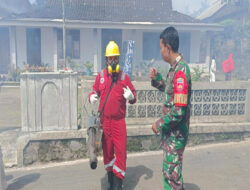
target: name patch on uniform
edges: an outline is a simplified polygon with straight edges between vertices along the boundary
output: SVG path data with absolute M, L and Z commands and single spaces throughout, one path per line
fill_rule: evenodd
M 175 105 L 182 106 L 186 106 L 188 102 L 187 101 L 188 97 L 187 94 L 176 94 L 175 93 L 174 98 Z
M 104 82 L 104 78 L 101 78 L 100 81 L 101 84 L 105 83 Z
M 184 87 L 184 79 L 182 78 L 177 78 L 177 89 L 179 92 L 183 91 Z

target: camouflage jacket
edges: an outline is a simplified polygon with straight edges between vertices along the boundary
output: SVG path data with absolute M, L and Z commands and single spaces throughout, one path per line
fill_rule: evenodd
M 165 96 L 163 105 L 162 110 L 162 117 L 157 120 L 156 124 L 158 131 L 160 131 L 162 139 L 166 139 L 166 138 L 170 137 L 174 140 L 178 140 L 180 144 L 180 148 L 186 145 L 187 140 L 189 131 L 190 108 L 191 102 L 190 104 L 191 92 L 191 79 L 189 67 L 184 61 L 181 56 L 178 56 L 175 62 L 171 66 L 167 75 L 166 82 L 160 73 L 158 73 L 155 80 L 152 80 L 152 86 L 158 89 L 163 92 L 165 91 Z

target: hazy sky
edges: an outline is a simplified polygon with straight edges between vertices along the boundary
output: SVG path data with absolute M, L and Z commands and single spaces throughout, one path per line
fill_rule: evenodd
M 29 0 L 31 4 L 32 3 L 33 3 L 37 0 Z

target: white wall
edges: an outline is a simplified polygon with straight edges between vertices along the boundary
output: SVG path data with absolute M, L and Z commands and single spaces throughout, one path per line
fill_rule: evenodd
M 94 64 L 93 70 L 95 74 L 100 71 L 101 65 L 101 29 L 94 29 L 80 29 L 80 59 L 76 61 L 82 64 L 86 63 L 87 60 Z M 41 57 L 43 63 L 48 63 L 53 67 L 57 59 L 57 46 L 56 33 L 54 29 L 47 27 L 43 27 L 41 30 Z M 142 61 L 143 57 L 143 32 L 160 32 L 162 31 L 148 30 L 134 30 L 122 29 L 122 41 L 133 40 L 135 41 L 134 63 L 138 64 Z M 23 62 L 27 63 L 26 32 L 26 27 L 16 27 L 17 47 L 17 64 L 20 68 L 24 68 Z M 190 63 L 199 63 L 200 43 L 200 31 L 191 31 L 191 38 Z
M 191 32 L 190 47 L 190 63 L 199 63 L 200 46 L 200 31 L 193 31 Z
M 208 68 L 210 64 L 210 58 L 211 54 L 210 50 L 211 46 L 211 35 L 208 31 L 206 34 L 207 37 L 206 38 L 207 49 L 206 50 L 206 56 L 205 63 L 207 66 Z
M 54 51 L 55 46 L 54 45 L 56 42 L 55 35 L 54 37 L 54 32 L 53 28 L 48 28 L 43 27 L 45 28 L 41 28 L 41 59 L 42 63 L 46 64 L 50 64 L 48 65 L 53 66 L 54 64 Z
M 53 43 L 53 45 L 54 49 L 53 47 L 53 63 L 54 71 L 57 71 L 58 66 L 58 62 L 57 47 L 57 31 L 55 27 L 53 30 L 54 45 Z
M 16 61 L 16 57 L 17 59 L 16 54 L 16 29 L 15 27 L 11 27 L 9 28 L 9 32 L 10 36 L 9 34 L 10 48 L 10 58 L 11 68 L 16 69 L 17 64 Z
M 101 65 L 101 29 L 81 29 L 80 32 L 80 63 L 84 64 L 88 61 L 89 61 L 93 64 L 94 64 L 93 70 L 94 74 L 98 73 L 100 71 Z
M 136 41 L 136 34 L 137 30 L 129 30 L 123 29 L 122 32 L 122 40 L 123 42 L 128 40 L 132 40 Z
M 103 30 L 99 29 L 96 29 L 96 31 L 93 31 L 93 36 L 95 43 L 94 48 L 95 52 L 94 57 L 94 71 L 95 73 L 93 74 L 97 74 L 101 69 L 102 57 L 102 46 L 101 41 L 102 43 L 101 37 L 102 33 L 101 31 Z
M 27 56 L 26 39 L 26 28 L 21 26 L 17 26 L 19 27 L 16 27 L 16 35 L 17 45 L 16 43 L 17 47 L 17 65 L 18 67 L 23 69 L 24 67 L 23 63 L 24 61 L 26 65 L 27 63 Z

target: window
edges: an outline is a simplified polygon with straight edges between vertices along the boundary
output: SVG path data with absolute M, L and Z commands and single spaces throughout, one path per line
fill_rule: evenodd
M 26 30 L 26 35 L 27 53 L 27 62 L 29 65 L 33 65 L 40 66 L 41 64 L 41 32 L 39 28 L 30 28 Z
M 74 59 L 79 59 L 80 57 L 80 30 L 67 30 L 66 33 L 66 56 L 68 56 Z
M 7 74 L 8 72 L 8 67 L 10 63 L 10 59 L 9 38 L 9 31 L 7 27 L 5 28 L 1 28 L 0 26 L 0 74 Z
M 57 51 L 58 57 L 59 59 L 63 59 L 63 38 L 62 29 L 58 29 L 57 32 Z
M 160 45 L 160 33 L 154 32 L 144 32 L 143 35 L 143 60 L 151 60 L 153 59 L 157 60 L 161 60 Z
M 191 48 L 190 43 L 190 33 L 186 32 L 179 32 L 179 52 L 184 56 L 184 60 L 188 62 L 189 64 L 190 60 L 190 46 Z
M 66 56 L 68 56 L 74 59 L 79 59 L 80 57 L 80 30 L 66 30 Z M 63 58 L 63 34 L 62 29 L 58 29 L 57 32 L 57 48 L 59 60 Z

